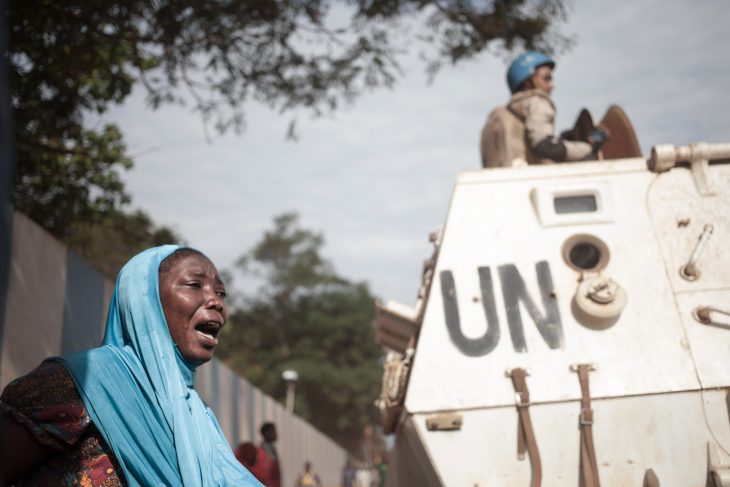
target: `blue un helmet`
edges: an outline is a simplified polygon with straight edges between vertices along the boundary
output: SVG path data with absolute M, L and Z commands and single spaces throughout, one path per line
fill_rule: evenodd
M 511 93 L 517 92 L 522 84 L 531 77 L 536 68 L 547 65 L 554 69 L 555 63 L 553 59 L 542 53 L 534 51 L 528 51 L 519 55 L 511 64 L 507 72 L 507 80 Z

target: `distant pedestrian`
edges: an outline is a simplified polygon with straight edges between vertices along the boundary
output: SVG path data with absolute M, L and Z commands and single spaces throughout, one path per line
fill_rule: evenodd
M 258 480 L 266 485 L 268 478 L 270 467 L 270 461 L 262 449 L 257 447 L 251 442 L 243 442 L 235 449 L 235 456 L 243 466 L 250 471 Z
M 265 455 L 267 464 L 267 470 L 266 479 L 261 481 L 268 487 L 281 487 L 280 459 L 275 444 L 278 438 L 278 435 L 275 424 L 271 422 L 265 422 L 260 429 L 263 440 L 261 444 L 261 449 Z
M 364 463 L 360 467 L 356 472 L 355 481 L 355 487 L 375 487 L 377 484 L 377 474 L 371 467 Z
M 304 465 L 304 472 L 300 474 L 294 487 L 321 487 L 322 485 L 321 481 L 318 475 L 313 471 L 311 463 L 308 460 Z
M 375 468 L 378 473 L 378 487 L 384 487 L 385 483 L 386 473 L 387 475 L 388 466 L 384 459 L 378 455 L 375 458 Z
M 352 459 L 348 458 L 345 467 L 343 471 L 343 487 L 355 487 L 355 483 L 356 481 L 355 477 L 356 473 L 356 469 Z

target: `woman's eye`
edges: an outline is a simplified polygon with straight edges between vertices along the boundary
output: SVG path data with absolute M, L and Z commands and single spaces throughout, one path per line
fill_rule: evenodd
M 201 286 L 199 282 L 195 281 L 191 282 L 189 282 L 188 281 L 187 286 L 195 288 L 200 288 Z
M 227 295 L 226 291 L 220 290 L 218 291 L 217 292 L 218 296 L 222 297 L 220 298 L 225 298 Z

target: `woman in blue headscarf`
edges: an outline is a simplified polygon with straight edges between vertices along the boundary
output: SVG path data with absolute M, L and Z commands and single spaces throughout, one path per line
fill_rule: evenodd
M 0 447 L 0 484 L 18 482 L 27 485 L 233 486 L 258 486 L 262 485 L 235 459 L 213 413 L 201 400 L 194 387 L 195 368 L 212 358 L 227 316 L 224 286 L 214 265 L 203 255 L 195 250 L 168 245 L 147 250 L 132 258 L 120 272 L 109 308 L 105 337 L 101 347 L 47 360 L 31 373 L 8 384 L 0 400 Z

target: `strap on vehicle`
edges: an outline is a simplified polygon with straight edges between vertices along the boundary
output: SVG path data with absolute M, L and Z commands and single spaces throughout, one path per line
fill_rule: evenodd
M 653 469 L 651 468 L 645 471 L 645 475 L 643 481 L 643 487 L 660 487 L 660 483 L 658 478 Z
M 581 403 L 581 410 L 579 418 L 580 428 L 580 480 L 579 485 L 582 487 L 600 487 L 600 481 L 598 471 L 592 431 L 593 419 L 593 413 L 590 402 L 589 377 L 589 372 L 595 368 L 592 364 L 579 364 L 575 368 L 578 374 L 582 394 Z
M 516 395 L 516 405 L 518 413 L 518 459 L 523 460 L 526 452 L 529 454 L 532 472 L 531 487 L 540 487 L 542 475 L 540 457 L 529 413 L 529 392 L 527 387 L 525 378 L 527 374 L 526 370 L 522 368 L 516 368 L 508 371 L 507 374 L 512 380 Z

